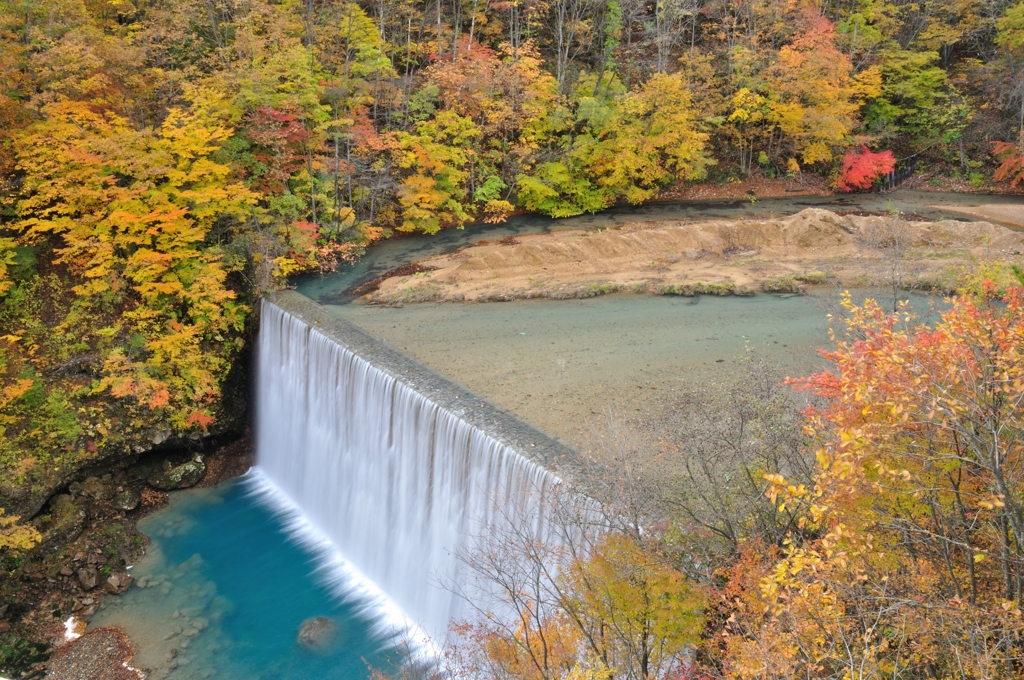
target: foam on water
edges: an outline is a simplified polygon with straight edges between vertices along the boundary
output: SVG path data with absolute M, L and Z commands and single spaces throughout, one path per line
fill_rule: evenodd
M 257 466 L 250 469 L 241 479 L 251 496 L 276 516 L 291 540 L 314 558 L 316 577 L 341 601 L 353 606 L 356 611 L 374 622 L 374 633 L 383 638 L 412 643 L 415 652 L 429 655 L 436 651 L 429 641 L 429 636 L 383 591 L 345 558 L 327 536 L 308 520 L 299 506 L 280 489 Z

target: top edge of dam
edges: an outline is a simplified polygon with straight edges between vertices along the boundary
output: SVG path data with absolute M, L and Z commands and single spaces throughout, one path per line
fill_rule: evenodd
M 522 456 L 568 481 L 579 482 L 579 452 L 559 438 L 545 432 L 510 411 L 491 403 L 488 399 L 429 367 L 418 360 L 393 347 L 351 322 L 332 314 L 319 303 L 294 290 L 287 289 L 267 294 L 265 300 L 304 322 L 308 326 L 388 375 Z

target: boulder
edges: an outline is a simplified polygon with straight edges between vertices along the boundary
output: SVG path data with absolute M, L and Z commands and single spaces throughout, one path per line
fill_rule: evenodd
M 87 567 L 78 570 L 77 574 L 79 582 L 83 590 L 90 591 L 98 585 L 98 574 L 95 568 Z
M 103 480 L 96 477 L 88 477 L 81 485 L 81 493 L 98 501 L 109 500 L 113 495 L 109 480 L 109 475 Z
M 336 632 L 337 627 L 334 621 L 325 617 L 316 617 L 304 620 L 300 626 L 298 636 L 298 640 L 301 645 L 307 648 L 317 650 L 326 648 L 332 642 Z
M 127 511 L 135 509 L 138 505 L 140 501 L 140 494 L 132 489 L 124 489 L 115 496 L 113 500 L 114 507 L 120 510 Z
M 134 580 L 133 578 L 125 573 L 115 572 L 108 577 L 104 584 L 104 588 L 109 592 L 115 594 L 120 594 L 130 587 Z
M 169 462 L 165 461 L 164 469 L 160 472 L 150 475 L 147 481 L 153 488 L 165 491 L 190 487 L 197 483 L 205 471 L 205 466 L 200 456 L 196 456 L 193 460 L 177 466 L 171 466 Z

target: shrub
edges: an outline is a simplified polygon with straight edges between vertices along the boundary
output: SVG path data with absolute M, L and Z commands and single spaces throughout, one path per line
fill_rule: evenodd
M 841 174 L 837 182 L 837 187 L 843 191 L 850 192 L 856 189 L 866 190 L 870 188 L 876 180 L 895 169 L 896 159 L 892 152 L 888 150 L 877 153 L 863 145 L 858 148 L 848 150 L 844 156 Z

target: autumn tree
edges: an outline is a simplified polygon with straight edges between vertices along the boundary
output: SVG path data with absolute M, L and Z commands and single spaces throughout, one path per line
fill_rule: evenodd
M 539 678 L 670 678 L 687 667 L 702 628 L 704 596 L 700 588 L 675 567 L 667 557 L 633 536 L 608 529 L 595 505 L 562 489 L 546 501 L 554 504 L 549 515 L 553 524 L 543 542 L 512 517 L 476 550 L 463 555 L 475 588 L 470 602 L 478 615 L 453 627 L 455 638 L 448 662 L 452 673 L 460 677 Z
M 0 507 L 0 551 L 23 551 L 27 550 L 37 543 L 41 537 L 38 531 L 29 525 L 16 523 L 19 518 L 4 516 L 4 511 Z
M 811 8 L 806 8 L 799 21 L 799 31 L 792 41 L 779 49 L 777 60 L 768 70 L 769 94 L 767 119 L 774 124 L 792 146 L 805 165 L 831 161 L 836 149 L 844 146 L 849 136 L 857 126 L 859 107 L 864 100 L 879 94 L 879 74 L 874 68 L 855 74 L 848 56 L 840 51 L 836 44 L 834 24 Z M 779 150 L 768 148 L 769 155 L 778 155 Z
M 583 131 L 560 138 L 566 149 L 564 159 L 538 164 L 534 172 L 522 174 L 518 181 L 520 200 L 528 208 L 556 216 L 572 215 L 608 207 L 621 197 L 634 204 L 655 196 L 661 187 L 674 180 L 692 180 L 702 178 L 713 162 L 704 151 L 708 135 L 699 130 L 689 94 L 680 75 L 656 75 L 638 89 L 615 98 L 584 96 L 580 98 L 576 115 Z M 585 83 L 581 89 L 585 92 L 590 89 Z
M 995 181 L 1004 181 L 1009 180 L 1011 188 L 1015 188 L 1020 182 L 1024 181 L 1024 154 L 1021 150 L 1020 145 L 1007 142 L 994 142 L 993 147 L 993 155 L 1001 162 L 994 175 Z
M 995 42 L 1003 49 L 1003 54 L 1011 73 L 1013 86 L 1010 92 L 1020 105 L 1017 123 L 1018 138 L 1016 143 L 1001 141 L 993 143 L 993 154 L 1000 163 L 994 177 L 996 181 L 1010 180 L 1012 189 L 1024 178 L 1024 3 L 1018 3 L 1008 9 L 1004 15 L 997 21 L 998 32 Z
M 403 221 L 399 228 L 403 231 L 421 231 L 432 235 L 445 226 L 461 226 L 472 218 L 468 183 L 471 167 L 475 161 L 474 140 L 480 134 L 474 122 L 451 111 L 443 111 L 432 120 L 419 122 L 414 133 L 399 133 L 396 137 L 396 166 L 408 172 L 399 187 L 399 199 L 403 208 Z
M 124 300 L 129 306 L 121 319 L 110 326 L 93 328 L 98 338 L 111 339 L 100 386 L 118 397 L 130 396 L 154 409 L 165 409 L 178 428 L 204 422 L 206 404 L 217 395 L 219 380 L 238 345 L 225 339 L 239 330 L 245 312 L 225 284 L 226 274 L 217 252 L 200 248 L 206 235 L 219 220 L 244 219 L 254 198 L 243 186 L 229 182 L 230 170 L 211 158 L 230 132 L 195 115 L 172 111 L 159 131 L 138 133 L 116 114 L 99 115 L 73 103 L 46 106 L 47 119 L 27 129 L 19 141 L 18 166 L 30 176 L 15 207 L 22 218 L 16 225 L 27 244 L 49 236 L 59 240 L 56 262 L 67 267 L 77 280 L 70 324 L 92 312 L 105 301 Z M 205 343 L 219 343 L 224 354 L 205 352 Z
M 807 431 L 818 439 L 818 468 L 812 484 L 798 484 L 779 474 L 767 472 L 772 501 L 801 515 L 800 525 L 787 540 L 782 560 L 764 565 L 758 588 L 750 589 L 745 606 L 734 609 L 728 657 L 729 672 L 736 677 L 841 677 L 891 675 L 926 677 L 1006 678 L 1019 676 L 1023 561 L 1021 557 L 1021 437 L 1024 313 L 1021 288 L 1013 288 L 1000 301 L 988 295 L 957 298 L 934 326 L 912 326 L 906 309 L 890 316 L 870 300 L 861 308 L 846 302 L 852 336 L 827 355 L 836 366 L 801 383 L 829 400 L 827 407 L 812 414 Z
M 1005 13 L 996 23 L 998 32 L 994 41 L 1002 50 L 1008 66 L 1011 71 L 1013 87 L 1010 93 L 1014 100 L 1019 101 L 1018 124 L 1018 134 L 1024 141 L 1024 3 L 1018 2 L 1007 9 Z
M 857 189 L 865 190 L 870 188 L 878 179 L 894 170 L 896 166 L 896 159 L 891 151 L 874 152 L 863 145 L 859 147 L 849 149 L 844 156 L 840 175 L 836 183 L 839 188 L 848 192 Z

